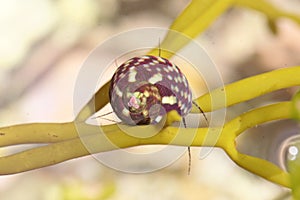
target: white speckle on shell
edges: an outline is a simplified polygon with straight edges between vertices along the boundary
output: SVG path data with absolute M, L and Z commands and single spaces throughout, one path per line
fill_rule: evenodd
M 181 106 L 181 110 L 185 109 L 185 104 L 184 104 L 182 105 Z
M 171 90 L 174 91 L 175 86 L 172 84 L 171 85 Z
M 181 77 L 179 76 L 178 75 L 177 79 L 180 84 L 182 81 Z
M 180 94 L 183 98 L 184 94 L 183 90 L 182 89 L 180 92 Z
M 178 83 L 177 77 L 174 78 L 175 83 Z
M 156 64 L 159 64 L 159 61 L 155 60 L 151 61 Z M 158 58 L 158 60 L 162 58 L 158 57 L 157 60 Z
M 130 69 L 128 77 L 128 82 L 132 82 L 131 83 L 136 81 L 136 79 L 137 71 L 134 69 Z
M 124 73 L 120 73 L 119 75 L 119 79 L 121 79 L 125 77 L 127 75 Z
M 181 107 L 182 105 L 182 103 L 179 99 L 178 104 L 178 106 Z
M 120 97 L 122 97 L 123 93 L 122 92 L 119 88 L 120 87 L 116 86 L 115 87 L 116 94 Z
M 187 113 L 188 109 L 189 108 L 185 107 L 183 112 L 186 113 Z
M 178 86 L 175 86 L 174 90 L 177 94 L 179 91 L 179 90 Z
M 173 64 L 172 67 L 175 71 L 176 73 L 180 73 L 179 72 L 176 66 Z
M 190 102 L 192 98 L 192 94 L 188 95 L 188 101 Z
M 157 57 L 157 59 L 161 62 L 166 63 L 166 61 L 160 57 Z
M 168 66 L 168 70 L 172 72 L 173 71 L 173 67 L 172 66 Z
M 164 104 L 168 104 L 173 105 L 177 103 L 177 98 L 176 97 L 172 95 L 173 96 L 164 96 L 162 99 L 162 103 Z
M 130 114 L 129 110 L 125 108 L 122 110 L 122 112 L 124 116 L 129 116 Z
M 126 64 L 125 64 L 121 71 L 122 71 L 122 72 L 126 70 L 126 68 L 131 64 L 128 63 Z
M 158 74 L 154 74 L 151 78 L 149 78 L 148 82 L 152 84 L 154 84 L 160 81 L 162 81 L 162 74 L 160 73 L 156 73 Z
M 186 92 L 184 92 L 184 98 L 187 99 L 188 95 L 188 93 Z

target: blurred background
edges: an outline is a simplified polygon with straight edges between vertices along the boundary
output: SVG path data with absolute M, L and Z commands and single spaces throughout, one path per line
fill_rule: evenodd
M 73 105 L 73 94 L 76 78 L 82 64 L 94 48 L 112 35 L 131 29 L 141 27 L 168 27 L 190 1 L 186 0 L 173 1 L 169 0 L 154 1 L 142 0 L 31 0 L 24 1 L 0 1 L 0 126 L 32 122 L 64 122 L 74 120 Z M 100 199 L 118 200 L 163 199 L 207 199 L 220 200 L 257 199 L 261 200 L 276 199 L 288 199 L 289 191 L 252 174 L 236 166 L 221 149 L 215 149 L 204 159 L 198 159 L 199 148 L 192 148 L 193 153 L 191 175 L 187 176 L 187 167 L 188 157 L 185 155 L 169 167 L 154 173 L 138 175 L 121 173 L 108 168 L 100 164 L 90 156 L 73 160 L 49 167 L 20 174 L 0 177 L 0 200 L 71 199 L 85 199 L 89 200 Z M 267 20 L 263 14 L 243 8 L 234 8 L 227 11 L 207 29 L 208 30 L 196 39 L 206 50 L 218 68 L 225 83 L 229 83 L 246 77 L 279 68 L 300 65 L 300 26 L 287 19 L 281 19 L 276 23 L 277 33 L 275 34 L 269 29 Z M 240 151 L 267 159 L 283 167 L 280 163 L 280 158 L 285 155 L 285 141 L 297 133 L 297 125 L 289 120 L 259 126 L 249 130 L 238 139 L 238 147 Z M 228 111 L 228 120 L 249 109 L 273 102 L 290 99 L 296 88 L 278 91 L 232 107 Z M 272 0 L 271 2 L 283 9 L 300 14 L 300 0 Z M 0 155 L 5 155 L 14 150 L 13 148 L 0 149 Z

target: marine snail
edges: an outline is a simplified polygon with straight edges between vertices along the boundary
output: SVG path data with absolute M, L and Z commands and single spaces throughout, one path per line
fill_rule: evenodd
M 175 64 L 166 59 L 159 56 L 145 55 L 144 56 L 134 57 L 121 64 L 117 69 L 112 78 L 109 92 L 110 102 L 115 113 L 121 119 L 123 123 L 131 125 L 146 125 L 159 123 L 165 114 L 173 110 L 175 110 L 182 117 L 186 116 L 190 111 L 193 103 L 192 98 L 192 93 L 187 80 L 185 76 Z

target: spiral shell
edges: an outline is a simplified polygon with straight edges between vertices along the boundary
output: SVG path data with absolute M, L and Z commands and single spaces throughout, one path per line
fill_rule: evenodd
M 144 55 L 146 56 L 133 57 L 118 67 L 112 78 L 109 92 L 110 102 L 115 113 L 124 123 L 132 125 L 139 125 L 154 124 L 160 122 L 164 115 L 170 111 L 175 110 L 183 117 L 187 115 L 191 109 L 192 105 L 192 94 L 187 79 L 177 66 L 166 59 L 161 57 L 149 55 Z

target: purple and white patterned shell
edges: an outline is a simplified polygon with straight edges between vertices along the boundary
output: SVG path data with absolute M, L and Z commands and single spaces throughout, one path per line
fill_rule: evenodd
M 148 55 L 136 57 L 130 59 L 118 67 L 112 78 L 109 92 L 110 102 L 115 113 L 124 123 L 132 125 L 150 124 L 154 124 L 159 122 L 165 114 L 172 110 L 176 110 L 180 116 L 184 117 L 188 114 L 192 106 L 192 94 L 187 79 L 178 67 L 165 58 Z

